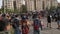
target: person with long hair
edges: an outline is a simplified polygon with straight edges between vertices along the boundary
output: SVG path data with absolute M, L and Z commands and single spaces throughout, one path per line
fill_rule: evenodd
M 23 16 L 21 22 L 21 24 L 22 34 L 28 34 L 29 30 L 29 26 L 28 28 L 26 17 Z

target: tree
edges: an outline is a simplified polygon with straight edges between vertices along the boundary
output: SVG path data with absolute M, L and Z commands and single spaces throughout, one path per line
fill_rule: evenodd
M 4 13 L 4 7 L 1 8 L 2 13 Z
M 0 8 L 0 13 L 2 13 L 2 10 Z
M 34 7 L 36 11 L 36 0 L 34 0 Z
M 14 11 L 14 13 L 19 13 L 19 10 L 15 8 Z
M 27 12 L 27 8 L 26 5 L 22 5 L 21 8 L 21 12 L 19 13 L 26 13 Z
M 10 9 L 6 9 L 6 13 L 13 13 L 14 10 Z
M 46 9 L 48 13 L 49 14 L 53 13 L 55 9 L 55 12 L 57 8 L 55 6 L 51 6 L 49 10 L 48 7 Z

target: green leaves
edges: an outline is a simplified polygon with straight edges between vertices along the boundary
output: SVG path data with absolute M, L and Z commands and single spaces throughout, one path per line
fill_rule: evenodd
M 50 14 L 54 11 L 52 10 L 54 10 L 58 9 L 54 6 L 51 6 L 49 10 L 48 7 L 46 9 L 49 15 Z
M 22 5 L 21 8 L 21 12 L 19 13 L 26 13 L 27 12 L 27 8 L 26 5 Z

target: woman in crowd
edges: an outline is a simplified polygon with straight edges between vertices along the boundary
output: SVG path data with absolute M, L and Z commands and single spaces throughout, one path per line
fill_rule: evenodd
M 29 30 L 29 28 L 27 24 L 27 21 L 25 16 L 22 16 L 21 25 L 22 29 L 21 27 L 22 30 L 22 34 L 28 34 Z

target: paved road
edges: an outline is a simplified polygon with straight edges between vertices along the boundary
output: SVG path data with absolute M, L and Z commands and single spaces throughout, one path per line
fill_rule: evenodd
M 56 22 L 52 22 L 51 26 L 52 24 L 52 28 L 50 29 L 46 27 L 47 21 L 45 17 L 45 19 L 41 19 L 44 24 L 44 29 L 41 31 L 39 32 L 42 34 L 60 34 L 60 30 L 57 29 L 57 23 Z M 33 26 L 30 26 L 29 34 L 33 34 Z

